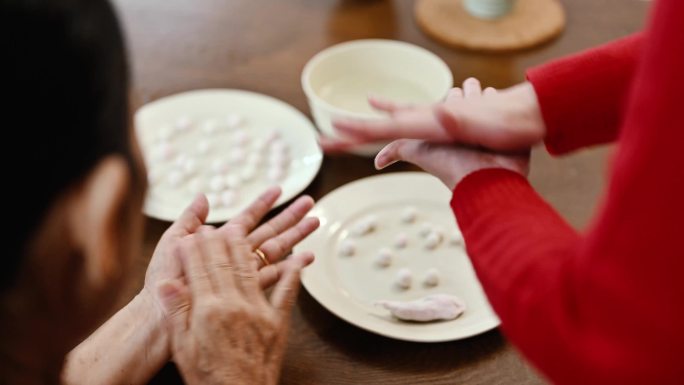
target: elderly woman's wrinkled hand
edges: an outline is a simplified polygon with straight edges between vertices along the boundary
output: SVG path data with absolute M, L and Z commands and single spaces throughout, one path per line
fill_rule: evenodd
M 176 254 L 181 262 L 184 279 L 166 281 L 159 286 L 159 293 L 167 313 L 173 358 L 186 382 L 192 384 L 276 384 L 278 379 L 287 336 L 291 310 L 299 289 L 299 276 L 304 263 L 301 259 L 294 259 L 285 267 L 269 299 L 260 286 L 257 266 L 253 262 L 252 249 L 247 238 L 247 228 L 240 223 L 226 226 L 222 235 L 216 232 L 200 233 L 184 238 L 177 247 Z

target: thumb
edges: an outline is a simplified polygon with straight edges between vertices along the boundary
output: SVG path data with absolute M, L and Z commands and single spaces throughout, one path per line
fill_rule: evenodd
M 421 140 L 409 139 L 400 139 L 392 142 L 387 145 L 376 155 L 375 162 L 375 166 L 377 170 L 383 169 L 399 161 L 405 161 L 415 164 L 415 158 L 417 151 L 422 143 L 425 143 Z
M 459 111 L 453 106 L 448 107 L 444 105 L 438 105 L 433 111 L 435 117 L 441 126 L 454 141 L 469 144 L 477 145 L 479 141 L 478 140 L 482 133 L 481 131 L 477 132 L 472 132 L 468 129 L 468 125 L 464 123 L 465 115 L 467 115 L 468 111 Z
M 187 330 L 188 326 L 189 311 L 191 304 L 191 297 L 188 288 L 179 280 L 168 280 L 160 283 L 157 290 L 165 315 L 168 325 L 174 337 Z
M 179 218 L 173 223 L 169 229 L 170 232 L 180 236 L 191 234 L 198 230 L 205 222 L 209 212 L 209 205 L 207 199 L 204 194 L 198 194 L 193 201 L 183 212 Z

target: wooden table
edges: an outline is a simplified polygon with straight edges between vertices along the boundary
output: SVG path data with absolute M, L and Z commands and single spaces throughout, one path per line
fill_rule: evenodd
M 268 94 L 285 101 L 308 114 L 308 107 L 299 82 L 300 73 L 306 61 L 323 48 L 342 41 L 364 38 L 383 38 L 403 40 L 423 46 L 445 59 L 451 68 L 457 83 L 471 75 L 480 78 L 486 86 L 505 87 L 523 80 L 525 68 L 639 30 L 647 13 L 648 3 L 638 0 L 565 0 L 568 20 L 567 30 L 560 38 L 544 46 L 529 51 L 506 54 L 486 54 L 451 50 L 433 42 L 418 30 L 413 19 L 411 0 L 115 0 L 126 27 L 134 77 L 135 106 L 173 93 L 202 88 L 239 88 Z M 467 340 L 436 344 L 423 344 L 395 341 L 363 331 L 336 318 L 304 291 L 294 312 L 293 325 L 281 383 L 286 384 L 534 384 L 543 382 L 496 330 Z M 607 149 L 585 151 L 554 161 L 540 148 L 533 152 L 532 184 L 574 225 L 580 227 L 588 222 L 604 184 L 603 177 Z M 320 174 L 306 192 L 317 198 L 350 181 L 377 173 L 369 159 L 350 156 L 326 157 Z M 168 224 L 149 219 L 145 247 L 147 256 Z M 173 370 L 165 368 L 154 383 L 179 383 Z M 140 285 L 147 260 L 141 260 L 138 281 Z M 392 171 L 410 169 L 402 165 L 392 167 Z

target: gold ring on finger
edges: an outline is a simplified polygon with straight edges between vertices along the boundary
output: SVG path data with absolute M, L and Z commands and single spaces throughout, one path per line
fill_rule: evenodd
M 257 247 L 254 251 L 254 252 L 265 266 L 271 265 L 267 258 L 263 251 L 258 248 Z

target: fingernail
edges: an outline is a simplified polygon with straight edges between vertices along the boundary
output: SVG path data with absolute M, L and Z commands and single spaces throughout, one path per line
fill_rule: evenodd
M 336 120 L 334 121 L 333 122 L 333 128 L 338 131 L 342 131 L 343 132 L 348 131 L 348 129 L 347 125 L 348 121 L 346 120 Z
M 384 154 L 379 154 L 376 158 L 375 162 L 375 166 L 376 170 L 381 170 L 397 162 L 399 160 L 388 160 L 386 155 Z

